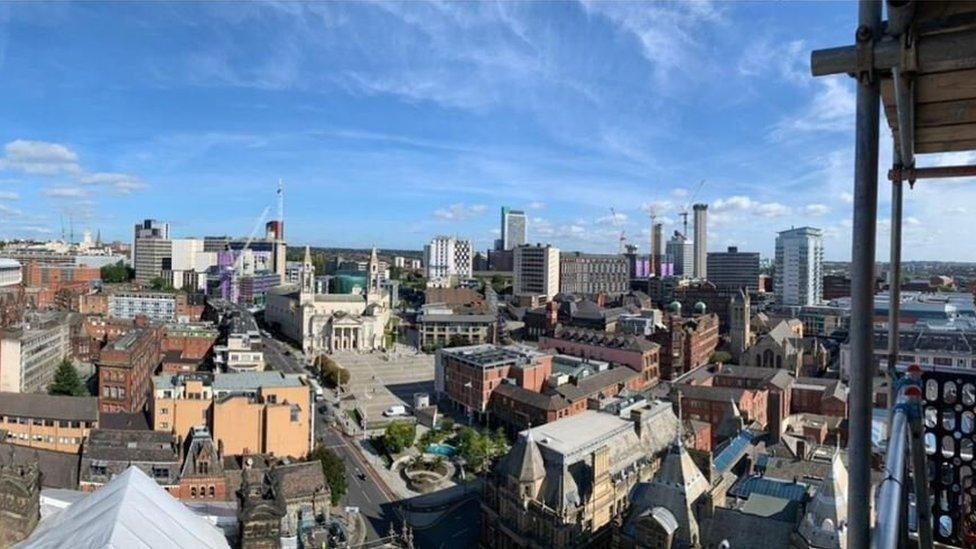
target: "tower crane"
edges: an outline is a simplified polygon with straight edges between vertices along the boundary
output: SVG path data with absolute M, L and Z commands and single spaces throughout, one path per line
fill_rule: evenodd
M 233 271 L 236 275 L 238 273 L 244 256 L 255 237 L 270 210 L 270 206 L 266 206 L 262 212 L 255 221 L 255 223 L 239 254 L 235 260 L 233 267 Z
M 625 230 L 621 230 L 620 234 L 618 238 L 619 242 L 619 253 L 623 255 L 626 251 L 626 235 Z M 611 215 L 611 223 L 614 227 L 619 226 L 617 222 L 618 218 L 614 207 L 610 207 Z
M 688 209 L 703 186 L 706 180 L 702 179 L 699 183 L 694 191 L 690 196 L 683 209 L 679 213 L 683 220 L 683 235 L 687 238 L 687 221 L 689 213 Z

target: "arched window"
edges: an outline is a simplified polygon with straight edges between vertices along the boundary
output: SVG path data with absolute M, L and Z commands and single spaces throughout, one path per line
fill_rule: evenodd
M 197 491 L 196 487 L 191 487 L 191 498 L 196 498 L 197 494 Z

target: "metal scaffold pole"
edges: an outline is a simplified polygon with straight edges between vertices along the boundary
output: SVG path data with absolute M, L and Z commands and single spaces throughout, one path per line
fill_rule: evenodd
M 848 454 L 849 458 L 849 484 L 848 505 L 850 526 L 848 540 L 849 547 L 869 547 L 871 535 L 871 399 L 874 369 L 873 360 L 873 291 L 876 233 L 880 94 L 878 80 L 873 67 L 873 48 L 880 31 L 882 6 L 880 0 L 859 0 L 859 25 L 856 35 L 859 63 L 857 75 L 854 207 L 852 250 L 852 297 L 850 343 L 852 357 Z
M 887 368 L 888 396 L 888 407 L 894 406 L 896 394 L 897 365 L 899 352 L 900 293 L 901 275 L 901 258 L 903 182 L 900 177 L 892 180 L 890 232 L 890 260 L 888 277 L 889 287 L 888 349 Z M 893 165 L 897 168 L 901 168 L 901 157 L 896 143 L 893 154 Z

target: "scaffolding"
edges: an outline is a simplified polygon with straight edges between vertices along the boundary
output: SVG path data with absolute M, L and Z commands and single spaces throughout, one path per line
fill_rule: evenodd
M 850 382 L 848 532 L 849 547 L 871 547 L 871 421 L 873 364 L 873 284 L 877 219 L 879 132 L 882 103 L 893 138 L 893 165 L 886 175 L 891 184 L 891 255 L 889 273 L 890 302 L 887 365 L 891 427 L 886 462 L 886 480 L 878 500 L 879 511 L 874 543 L 877 547 L 908 547 L 908 491 L 900 488 L 909 468 L 915 483 L 918 530 L 917 541 L 923 548 L 932 546 L 932 509 L 925 485 L 933 464 L 921 452 L 916 459 L 905 460 L 905 439 L 914 440 L 912 414 L 904 396 L 897 393 L 905 375 L 897 371 L 900 292 L 902 211 L 904 182 L 912 189 L 917 180 L 976 176 L 976 166 L 915 167 L 916 155 L 976 150 L 976 1 L 939 1 L 887 0 L 887 21 L 882 21 L 882 0 L 859 0 L 855 44 L 812 52 L 811 69 L 813 76 L 848 74 L 857 79 L 853 234 L 852 239 L 852 296 L 850 342 L 852 363 Z M 935 541 L 962 545 L 964 524 L 956 507 L 956 521 L 934 533 Z

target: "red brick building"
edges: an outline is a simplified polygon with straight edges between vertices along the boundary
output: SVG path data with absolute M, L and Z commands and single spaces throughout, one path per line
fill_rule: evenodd
M 717 347 L 719 340 L 719 319 L 713 312 L 689 317 L 683 317 L 677 314 L 667 314 L 664 321 L 667 329 L 658 331 L 649 338 L 661 346 L 660 359 L 661 378 L 672 379 L 707 363 Z
M 93 282 L 100 281 L 100 270 L 96 268 L 83 266 L 68 266 L 43 264 L 33 261 L 23 266 L 23 284 L 26 288 L 38 290 L 30 293 L 34 301 L 34 305 L 39 308 L 55 307 L 70 308 L 75 301 L 75 297 L 86 292 L 90 289 Z
M 182 323 L 164 325 L 161 344 L 162 360 L 162 373 L 184 373 L 197 371 L 213 356 L 213 346 L 219 334 L 218 330 L 209 323 Z
M 145 408 L 151 385 L 151 377 L 160 361 L 161 330 L 154 327 L 143 327 L 134 329 L 102 349 L 96 363 L 98 378 L 100 412 L 125 412 L 129 413 L 141 411 Z
M 847 418 L 847 388 L 843 382 L 837 379 L 801 377 L 796 379 L 791 388 L 791 413 L 806 413 Z
M 180 473 L 177 492 L 175 495 L 178 499 L 194 501 L 222 501 L 232 499 L 227 487 L 227 481 L 217 447 L 207 427 L 195 427 L 191 433 L 190 438 L 187 442 L 182 469 Z
M 526 348 L 485 345 L 439 349 L 435 361 L 435 390 L 440 394 L 445 395 L 454 403 L 472 413 L 484 414 L 493 391 L 505 382 L 506 378 L 514 378 L 520 386 L 535 392 L 540 391 L 545 380 L 552 373 L 552 356 L 530 350 Z
M 544 350 L 552 350 L 559 353 L 582 358 L 604 361 L 625 366 L 639 374 L 631 383 L 631 389 L 639 390 L 656 385 L 660 378 L 661 346 L 640 336 L 627 334 L 617 334 L 582 328 L 558 327 L 551 336 L 543 336 L 539 338 L 539 349 Z

